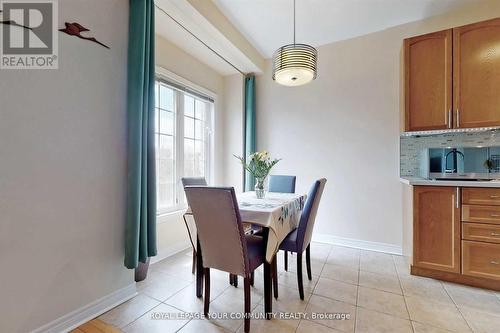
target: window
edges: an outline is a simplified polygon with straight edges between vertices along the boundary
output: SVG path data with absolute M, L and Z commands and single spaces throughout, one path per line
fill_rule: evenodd
M 157 190 L 157 206 L 158 214 L 171 212 L 185 207 L 185 198 L 181 182 L 181 177 L 205 177 L 209 182 L 211 167 L 211 160 L 210 156 L 212 124 L 213 100 L 187 88 L 166 82 L 158 79 L 155 83 L 155 124 L 156 146 Z

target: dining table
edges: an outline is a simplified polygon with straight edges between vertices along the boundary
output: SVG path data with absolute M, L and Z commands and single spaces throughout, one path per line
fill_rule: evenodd
M 262 236 L 266 245 L 266 256 L 264 266 L 264 300 L 265 312 L 269 318 L 272 311 L 271 274 L 271 266 L 279 249 L 281 243 L 289 233 L 298 227 L 299 222 L 306 198 L 306 194 L 267 192 L 264 198 L 258 198 L 253 190 L 247 192 L 237 193 L 236 197 L 242 222 L 258 226 L 262 228 Z M 201 297 L 203 290 L 203 272 L 201 248 L 197 239 L 197 248 L 196 291 L 197 297 Z M 185 217 L 193 214 L 189 208 L 185 211 Z

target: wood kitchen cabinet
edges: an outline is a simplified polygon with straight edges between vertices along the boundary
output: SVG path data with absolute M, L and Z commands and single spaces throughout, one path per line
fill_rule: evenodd
M 463 274 L 468 276 L 481 277 L 500 281 L 500 244 L 496 244 L 483 242 L 467 241 L 463 240 Z
M 500 18 L 495 19 L 415 37 L 404 40 L 404 62 L 405 127 L 405 131 L 437 130 L 451 128 L 467 128 L 500 126 L 500 96 L 498 92 L 500 84 Z
M 462 206 L 462 275 L 467 276 L 499 281 L 497 284 L 500 289 L 500 189 L 496 188 L 464 188 L 462 192 L 463 205 Z
M 450 29 L 408 39 L 404 42 L 405 54 L 405 98 L 406 129 L 409 131 L 451 128 L 452 90 L 452 30 Z
M 413 186 L 413 261 L 411 267 L 411 274 L 500 291 L 500 188 L 459 187 L 435 186 Z
M 500 126 L 500 18 L 453 29 L 453 44 L 454 54 L 453 58 L 454 68 L 453 76 L 454 86 L 455 127 L 462 128 Z
M 413 203 L 414 207 L 414 223 L 413 266 L 447 272 L 460 273 L 460 225 L 461 221 L 460 216 L 459 189 L 455 187 L 421 186 L 415 186 Z

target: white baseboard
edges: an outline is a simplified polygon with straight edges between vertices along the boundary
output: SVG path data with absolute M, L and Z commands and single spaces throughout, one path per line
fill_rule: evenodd
M 188 241 L 184 242 L 182 242 L 166 248 L 159 250 L 157 255 L 155 257 L 151 257 L 151 259 L 150 263 L 153 264 L 158 262 L 168 257 L 172 256 L 189 248 L 191 248 L 191 243 Z
M 68 332 L 88 321 L 89 321 L 137 295 L 136 285 L 134 281 L 133 283 L 80 308 L 65 315 L 47 324 L 32 331 L 31 333 L 55 333 Z
M 402 255 L 402 247 L 390 244 L 384 243 L 361 240 L 341 237 L 336 236 L 327 234 L 313 234 L 312 240 L 314 241 L 333 245 L 337 245 L 373 251 L 387 253 L 391 254 Z

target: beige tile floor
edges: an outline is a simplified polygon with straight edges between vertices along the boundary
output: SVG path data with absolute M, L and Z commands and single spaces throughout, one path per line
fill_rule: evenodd
M 283 266 L 283 252 L 278 256 L 279 278 L 279 300 L 273 300 L 273 311 L 282 316 L 288 313 L 307 313 L 310 319 L 299 318 L 263 320 L 251 320 L 251 332 L 294 332 L 298 333 L 369 332 L 407 332 L 424 333 L 457 332 L 494 333 L 500 332 L 500 293 L 443 282 L 436 280 L 411 276 L 408 264 L 403 257 L 380 253 L 318 243 L 312 243 L 311 250 L 313 280 L 309 281 L 304 270 L 305 301 L 300 301 L 297 288 L 295 256 L 289 256 L 289 272 L 285 272 Z M 173 319 L 151 319 L 152 315 L 192 313 L 202 313 L 203 301 L 195 296 L 194 277 L 191 273 L 191 251 L 185 251 L 151 266 L 148 278 L 138 284 L 138 296 L 102 315 L 100 319 L 119 328 L 126 333 L 139 332 L 143 333 L 190 332 L 243 332 L 243 321 L 218 318 L 210 319 L 188 319 L 180 317 Z M 228 274 L 212 270 L 211 279 L 211 313 L 239 312 L 243 310 L 242 278 L 238 289 L 228 285 Z M 255 286 L 252 290 L 252 311 L 256 314 L 263 314 L 263 277 L 261 268 L 255 275 Z M 312 313 L 346 313 L 350 315 L 350 320 L 325 320 L 321 318 L 312 318 Z

